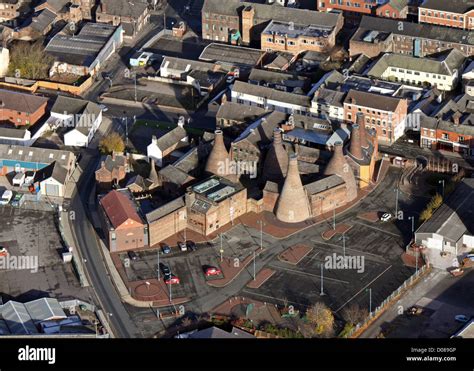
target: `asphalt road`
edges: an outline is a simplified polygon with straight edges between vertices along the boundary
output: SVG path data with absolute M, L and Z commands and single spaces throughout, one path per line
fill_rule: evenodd
M 80 179 L 80 192 L 75 192 L 71 203 L 71 207 L 76 213 L 76 218 L 77 222 L 73 224 L 78 247 L 84 260 L 83 266 L 87 272 L 90 282 L 94 289 L 101 307 L 108 317 L 114 333 L 116 337 L 125 338 L 132 338 L 141 337 L 141 334 L 131 319 L 122 302 L 109 277 L 100 252 L 99 238 L 89 220 L 87 213 L 88 197 L 91 193 L 93 184 L 92 177 L 98 158 L 94 157 L 90 162 Z

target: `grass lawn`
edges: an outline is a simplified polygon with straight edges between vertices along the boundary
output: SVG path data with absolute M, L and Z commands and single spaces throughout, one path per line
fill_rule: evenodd
M 177 127 L 177 124 L 172 122 L 167 122 L 151 120 L 143 120 L 141 119 L 136 121 L 133 127 L 133 128 L 141 126 L 149 127 L 154 128 L 165 131 L 169 131 Z M 188 127 L 185 126 L 185 130 L 186 130 L 188 134 L 199 136 L 204 135 L 202 134 L 206 131 L 205 130 L 196 128 L 192 128 Z

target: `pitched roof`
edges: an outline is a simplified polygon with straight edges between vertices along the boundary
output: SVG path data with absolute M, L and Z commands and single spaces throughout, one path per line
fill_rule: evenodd
M 464 234 L 474 235 L 474 179 L 470 178 L 465 178 L 458 186 L 455 190 L 447 199 L 439 209 L 437 209 L 431 218 L 420 226 L 416 232 L 417 234 L 426 233 L 436 233 L 456 243 Z
M 357 39 L 365 37 L 364 30 L 381 31 L 379 32 L 391 33 L 403 36 L 417 37 L 421 39 L 428 39 L 463 44 L 474 45 L 474 33 L 471 31 L 453 28 L 438 26 L 430 24 L 419 24 L 392 19 L 368 16 L 364 15 L 361 20 L 359 28 L 354 35 L 353 38 Z
M 337 175 L 331 175 L 324 178 L 308 184 L 305 187 L 307 191 L 310 195 L 316 194 L 338 186 L 342 184 L 344 184 L 344 180 L 340 177 Z
M 255 66 L 266 52 L 251 48 L 216 43 L 212 43 L 206 46 L 199 57 L 200 60 L 212 62 L 230 63 L 231 64 L 250 66 Z
M 146 218 L 148 223 L 151 223 L 181 208 L 185 207 L 186 203 L 185 205 L 184 197 L 179 197 L 168 203 L 161 206 L 147 214 L 146 213 Z
M 27 113 L 32 114 L 39 110 L 42 106 L 48 102 L 48 99 L 43 97 L 23 93 L 0 89 L 0 109 L 3 105 L 3 108 L 8 109 L 15 111 Z
M 255 85 L 239 81 L 235 81 L 232 92 L 247 94 L 285 103 L 303 106 L 304 107 L 310 107 L 311 103 L 311 99 L 308 96 L 289 93 L 262 86 Z
M 474 0 L 448 0 L 450 1 L 442 0 L 425 0 L 421 6 L 420 4 L 420 8 L 423 8 L 435 10 L 463 14 L 470 10 L 474 8 Z
M 344 101 L 345 104 L 353 104 L 359 106 L 372 108 L 384 111 L 393 112 L 395 111 L 400 103 L 401 99 L 383 95 L 360 91 L 354 90 L 350 90 Z M 353 99 L 355 102 L 353 103 Z
M 187 135 L 186 131 L 183 127 L 179 126 L 177 126 L 177 127 L 167 133 L 156 140 L 156 146 L 162 150 L 165 150 L 169 148 L 183 139 L 187 137 Z M 153 140 L 152 143 L 153 145 Z
M 388 68 L 393 67 L 428 73 L 432 73 L 450 76 L 453 75 L 454 70 L 459 69 L 463 64 L 466 58 L 461 52 L 456 49 L 453 49 L 448 52 L 441 53 L 436 57 L 429 57 L 421 58 L 400 54 L 384 54 L 370 69 L 367 73 L 367 75 L 380 78 Z
M 100 200 L 100 203 L 103 208 L 113 227 L 117 229 L 119 227 L 128 220 L 132 220 L 140 224 L 143 223 L 131 198 L 122 191 L 114 190 L 110 192 Z
M 125 17 L 129 17 L 137 19 L 147 10 L 148 4 L 142 1 L 118 0 L 101 0 L 99 6 L 100 12 L 111 15 Z

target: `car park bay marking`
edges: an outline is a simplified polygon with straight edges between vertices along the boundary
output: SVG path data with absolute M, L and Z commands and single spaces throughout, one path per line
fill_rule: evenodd
M 379 278 L 393 266 L 391 265 L 388 267 L 371 281 L 362 288 L 355 294 L 349 299 L 341 306 L 336 310 L 333 312 L 335 313 L 339 312 L 342 309 L 357 296 L 362 292 L 364 292 L 367 287 L 368 287 Z
M 291 272 L 298 274 L 315 277 L 315 278 L 319 278 L 321 277 L 320 274 L 314 274 L 301 271 L 293 269 L 285 268 L 283 268 L 283 267 L 271 264 L 270 267 L 277 269 L 283 270 Z M 324 280 L 337 282 L 347 284 L 349 284 L 349 282 L 347 281 L 337 279 L 326 277 L 324 277 Z
M 364 251 L 359 250 L 352 248 L 346 246 L 346 252 L 352 251 L 360 254 L 364 256 L 368 259 L 370 258 L 373 261 L 385 264 L 387 264 L 387 262 L 384 258 L 379 255 Z M 336 250 L 340 250 L 342 249 L 342 245 L 327 243 L 329 242 L 323 242 L 318 240 L 312 239 L 311 241 L 317 245 L 326 245 L 332 249 L 329 250 L 333 251 Z M 318 248 L 324 248 L 324 246 L 318 246 Z
M 358 224 L 366 227 L 372 229 L 376 230 L 383 233 L 388 234 L 395 237 L 399 237 L 401 236 L 397 234 L 392 232 L 386 231 L 386 230 L 362 223 L 358 221 L 354 221 L 355 224 Z

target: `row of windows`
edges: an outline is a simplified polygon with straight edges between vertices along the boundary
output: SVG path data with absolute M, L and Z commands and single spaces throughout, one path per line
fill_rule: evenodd
M 413 74 L 417 76 L 421 76 L 420 72 L 408 70 L 400 69 L 398 69 L 398 72 L 409 74 Z M 445 80 L 447 79 L 446 76 L 434 74 L 432 74 L 432 78 L 441 80 L 441 79 Z M 389 69 L 394 72 L 397 72 L 397 68 L 393 68 L 393 67 Z M 425 73 L 425 77 L 430 77 L 430 75 L 429 73 Z
M 435 17 L 444 18 L 448 20 L 460 21 L 460 22 L 464 21 L 464 17 L 462 16 L 453 15 L 441 12 L 439 13 L 435 11 L 428 11 L 422 10 L 420 14 L 424 16 L 428 15 L 429 17 L 433 16 Z

